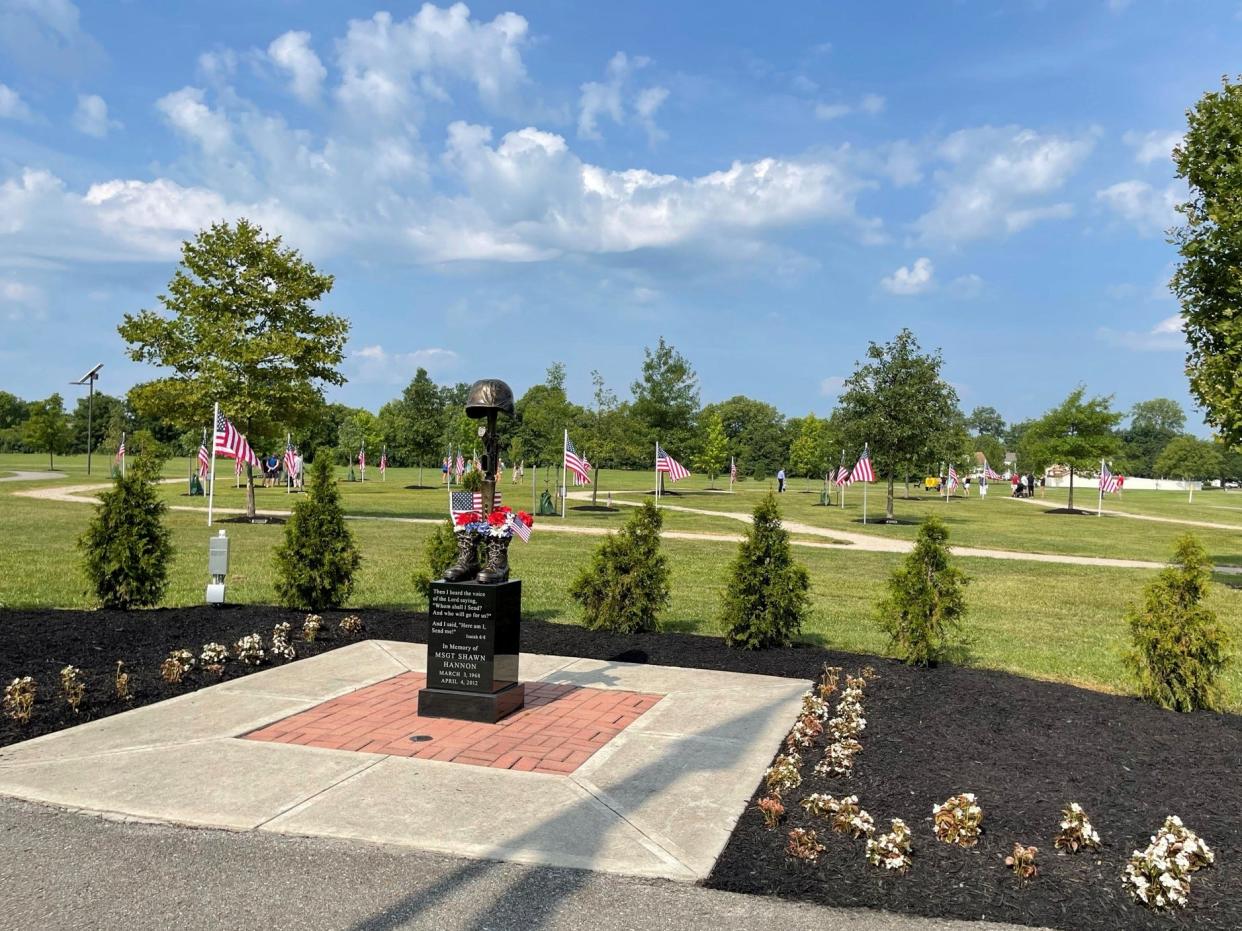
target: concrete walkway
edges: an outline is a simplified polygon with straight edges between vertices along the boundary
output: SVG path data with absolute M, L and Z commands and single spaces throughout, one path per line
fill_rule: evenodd
M 520 659 L 521 680 L 657 695 L 660 700 L 568 773 L 529 772 L 454 761 L 449 737 L 434 760 L 355 750 L 344 741 L 333 748 L 241 738 L 245 735 L 385 680 L 426 669 L 426 645 L 370 640 L 0 749 L 0 795 L 117 817 L 241 831 L 326 837 L 385 843 L 437 853 L 690 882 L 707 876 L 798 712 L 808 680 L 525 654 Z M 373 716 L 379 722 L 397 709 Z M 429 738 L 416 731 L 419 746 Z
M 477 931 L 521 928 L 535 931 L 673 931 L 689 928 L 736 931 L 776 928 L 797 931 L 1017 931 L 1013 926 L 916 918 L 876 911 L 817 907 L 770 898 L 718 892 L 687 884 L 502 862 L 467 860 L 391 846 L 250 832 L 245 834 L 110 820 L 0 798 L 0 915 L 0 929 L 95 928 L 160 931 L 173 927 L 187 931 L 241 931 L 349 929 L 353 931 Z
M 1142 514 L 1105 508 L 1100 512 L 1105 515 L 1162 523 L 1166 523 L 1211 529 L 1217 529 L 1242 533 L 1242 526 L 1235 524 L 1228 524 L 1191 519 Z M 1020 503 L 1024 503 L 1049 508 L 1065 507 L 1065 503 L 1054 500 L 1027 498 L 1018 499 L 1010 497 L 1001 499 Z M 1089 506 L 1080 509 L 1093 512 L 1097 509 Z

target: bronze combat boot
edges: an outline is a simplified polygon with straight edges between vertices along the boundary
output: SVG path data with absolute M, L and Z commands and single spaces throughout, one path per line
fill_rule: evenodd
M 454 582 L 467 581 L 471 580 L 480 570 L 477 551 L 478 534 L 473 531 L 460 531 L 455 533 L 456 541 L 458 550 L 456 562 L 446 570 L 443 577 L 444 581 Z
M 487 564 L 476 576 L 475 581 L 481 584 L 497 584 L 507 581 L 509 577 L 509 568 L 507 555 L 511 537 L 488 537 L 486 544 L 487 548 Z

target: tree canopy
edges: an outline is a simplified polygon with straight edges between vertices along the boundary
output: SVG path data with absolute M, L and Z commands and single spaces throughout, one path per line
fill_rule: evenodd
M 655 349 L 645 348 L 641 377 L 632 384 L 633 414 L 647 435 L 650 446 L 658 441 L 675 456 L 685 458 L 694 445 L 693 424 L 700 402 L 697 376 L 689 361 L 661 336 Z
M 941 376 L 943 361 L 940 351 L 924 354 L 911 330 L 904 329 L 887 344 L 870 343 L 866 363 L 859 363 L 843 387 L 838 414 L 853 458 L 859 454 L 865 444 L 869 444 L 876 473 L 887 478 L 886 517 L 893 517 L 893 496 L 895 480 L 950 458 L 965 458 L 965 430 L 956 392 Z
M 339 369 L 350 324 L 344 317 L 318 311 L 315 305 L 332 289 L 333 276 L 320 273 L 296 251 L 243 218 L 232 224 L 218 222 L 183 244 L 181 261 L 165 293 L 158 296 L 164 312 L 145 309 L 136 314 L 126 314 L 119 328 L 131 359 L 169 370 L 168 374 L 132 388 L 129 399 L 140 413 L 160 418 L 186 431 L 209 424 L 215 401 L 256 450 L 283 438 L 286 431 L 304 426 L 323 405 L 323 385 L 342 385 L 345 380 Z M 253 477 L 248 475 L 248 508 L 253 515 Z
M 1238 151 L 1242 151 L 1242 85 L 1225 78 L 1219 91 L 1207 92 L 1187 114 L 1188 126 L 1182 142 L 1172 150 L 1178 176 L 1188 184 L 1189 199 L 1177 207 L 1185 222 L 1172 233 L 1182 259 L 1170 283 L 1182 306 L 1184 332 L 1189 348 L 1186 365 L 1191 392 L 1204 410 L 1207 422 L 1216 427 L 1229 445 L 1242 445 L 1242 316 L 1236 312 L 1242 301 L 1242 279 L 1236 271 L 1242 266 L 1242 173 L 1239 169 Z
M 1080 385 L 1058 406 L 1050 410 L 1028 427 L 1023 438 L 1023 451 L 1027 464 L 1037 467 L 1058 464 L 1071 468 L 1071 478 L 1068 507 L 1073 508 L 1073 470 L 1096 466 L 1099 460 L 1112 456 L 1120 446 L 1114 430 L 1123 416 L 1111 408 L 1111 396 L 1085 397 L 1085 387 Z

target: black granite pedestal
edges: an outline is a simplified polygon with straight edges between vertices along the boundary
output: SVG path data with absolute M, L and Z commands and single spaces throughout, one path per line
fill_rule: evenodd
M 431 583 L 429 602 L 429 628 L 427 650 L 427 686 L 419 692 L 418 713 L 425 716 L 453 718 L 492 724 L 524 706 L 524 685 L 518 681 L 521 581 L 515 580 L 495 585 L 439 581 Z

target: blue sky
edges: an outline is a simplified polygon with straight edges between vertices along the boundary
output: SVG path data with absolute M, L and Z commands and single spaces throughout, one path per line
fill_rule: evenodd
M 173 271 L 180 241 L 214 220 L 246 215 L 296 246 L 338 281 L 326 307 L 353 320 L 342 402 L 375 408 L 396 394 L 421 363 L 441 382 L 500 375 L 521 392 L 555 359 L 568 364 L 570 396 L 587 402 L 593 368 L 624 394 L 649 346 L 662 334 L 696 364 L 705 402 L 744 392 L 793 414 L 825 413 L 866 344 L 911 326 L 925 347 L 941 347 L 964 408 L 990 403 L 1012 420 L 1040 414 L 1080 382 L 1125 406 L 1158 395 L 1189 404 L 1176 304 L 1165 287 L 1176 256 L 1163 234 L 1183 193 L 1168 160 L 1190 104 L 1241 65 L 1239 3 L 1110 0 L 761 4 L 512 2 L 463 5 L 269 2 L 128 2 L 73 5 L 69 0 L 0 0 L 0 389 L 42 398 L 103 360 L 101 389 L 117 394 L 150 374 L 126 360 L 115 327 L 123 312 L 151 306 Z

